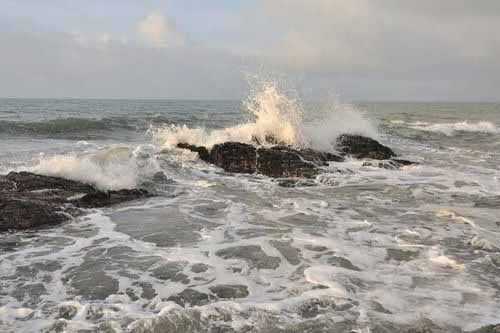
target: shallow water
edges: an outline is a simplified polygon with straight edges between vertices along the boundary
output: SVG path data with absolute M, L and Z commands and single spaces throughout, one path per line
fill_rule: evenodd
M 338 110 L 330 125 L 334 134 L 346 127 L 352 132 L 377 131 L 376 136 L 403 157 L 422 163 L 393 171 L 363 165 L 363 161 L 333 162 L 307 186 L 281 187 L 278 180 L 252 175 L 230 175 L 197 159 L 195 154 L 171 148 L 180 132 L 170 130 L 172 125 L 204 130 L 198 140 L 214 139 L 213 130 L 221 131 L 249 121 L 240 102 L 181 101 L 1 100 L 0 105 L 0 172 L 24 169 L 89 181 L 103 188 L 144 186 L 160 193 L 158 197 L 102 210 L 92 210 L 85 216 L 55 228 L 2 235 L 0 242 L 0 332 L 62 331 L 203 332 L 338 332 L 381 332 L 400 331 L 408 325 L 423 325 L 427 319 L 444 328 L 454 326 L 469 330 L 500 321 L 500 104 L 428 104 L 364 103 L 356 106 L 363 114 L 363 128 L 352 125 L 352 111 Z M 301 103 L 301 112 L 305 114 L 303 137 L 308 138 L 308 125 L 324 115 L 319 104 Z M 324 146 L 331 136 L 316 136 L 305 142 Z M 154 173 L 163 171 L 168 180 L 152 181 Z

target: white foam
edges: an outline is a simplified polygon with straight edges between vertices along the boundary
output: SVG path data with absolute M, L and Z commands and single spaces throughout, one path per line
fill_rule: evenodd
M 46 175 L 61 177 L 86 183 L 92 184 L 102 189 L 115 189 L 132 188 L 136 187 L 140 180 L 144 175 L 156 172 L 159 168 L 150 153 L 148 147 L 140 146 L 134 149 L 124 146 L 115 146 L 92 153 L 79 154 L 75 153 L 60 155 L 46 157 L 42 156 L 37 164 L 30 169 L 30 171 Z
M 414 129 L 431 132 L 435 132 L 444 134 L 448 136 L 452 136 L 459 132 L 476 132 L 492 134 L 500 133 L 500 131 L 494 123 L 487 121 L 481 121 L 473 123 L 474 122 L 469 123 L 468 121 L 461 121 L 463 122 L 447 123 L 441 123 L 431 124 L 424 122 L 409 123 L 409 126 Z
M 350 105 L 334 102 L 322 111 L 315 114 L 313 122 L 305 123 L 303 106 L 298 99 L 290 97 L 283 93 L 273 83 L 264 83 L 260 89 L 243 104 L 244 108 L 254 120 L 235 126 L 222 129 L 212 130 L 201 128 L 190 128 L 185 125 L 171 125 L 164 127 L 150 130 L 156 143 L 165 148 L 172 148 L 182 142 L 209 147 L 222 142 L 233 141 L 248 143 L 258 142 L 266 143 L 266 137 L 272 137 L 279 142 L 300 147 L 306 146 L 326 150 L 331 150 L 332 144 L 337 136 L 343 133 L 354 133 L 377 137 L 377 132 L 375 128 L 364 116 L 360 111 Z

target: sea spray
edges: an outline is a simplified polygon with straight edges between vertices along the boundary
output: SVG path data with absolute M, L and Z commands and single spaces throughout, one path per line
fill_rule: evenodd
M 289 96 L 281 91 L 275 84 L 268 82 L 262 84 L 243 104 L 243 108 L 250 116 L 251 120 L 235 126 L 222 129 L 210 130 L 203 128 L 190 128 L 185 125 L 171 125 L 150 129 L 154 142 L 164 148 L 174 148 L 177 144 L 182 142 L 209 147 L 222 142 L 233 141 L 254 144 L 274 144 L 278 143 L 300 147 L 306 147 L 327 150 L 332 150 L 335 140 L 340 134 L 347 133 L 366 135 L 372 137 L 378 137 L 376 128 L 361 112 L 352 105 L 342 104 L 337 101 L 332 102 L 322 112 L 314 112 L 310 110 L 308 116 L 311 120 L 305 121 L 305 111 L 303 105 L 298 98 Z

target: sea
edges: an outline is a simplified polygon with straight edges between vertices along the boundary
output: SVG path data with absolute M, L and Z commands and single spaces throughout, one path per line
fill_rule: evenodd
M 0 234 L 0 332 L 400 332 L 409 327 L 459 328 L 470 331 L 485 325 L 500 323 L 500 103 L 453 103 L 304 101 L 268 84 L 241 101 L 203 100 L 0 99 L 0 174 L 22 170 L 86 182 L 104 190 L 141 187 L 156 193 L 154 197 L 102 209 L 93 209 L 69 222 L 51 228 Z M 231 174 L 200 160 L 196 153 L 176 148 L 180 141 L 208 147 L 227 141 L 248 142 L 269 134 L 292 146 L 335 151 L 335 138 L 344 132 L 369 136 L 392 148 L 402 158 L 419 163 L 395 170 L 347 157 L 346 162 L 330 162 L 316 178 L 283 187 L 283 181 L 260 175 Z

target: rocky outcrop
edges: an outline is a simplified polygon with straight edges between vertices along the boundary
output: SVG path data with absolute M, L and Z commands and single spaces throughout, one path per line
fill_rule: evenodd
M 148 192 L 138 189 L 111 191 L 106 192 L 98 190 L 90 185 L 57 177 L 39 175 L 28 172 L 12 172 L 5 176 L 0 176 L 0 232 L 12 230 L 23 230 L 46 226 L 56 225 L 82 213 L 81 208 L 91 208 L 104 207 L 149 196 Z
M 350 155 L 356 158 L 363 159 L 365 158 L 381 160 L 389 159 L 397 155 L 388 147 L 381 144 L 377 141 L 373 139 L 363 136 L 359 135 L 355 135 L 343 134 L 338 137 L 336 144 L 339 151 L 346 155 Z
M 287 177 L 301 177 L 310 178 L 316 175 L 319 171 L 317 167 L 314 163 L 304 160 L 299 151 L 283 146 L 278 146 L 270 148 L 259 148 L 257 151 L 257 173 L 276 178 Z
M 257 158 L 256 149 L 254 146 L 247 144 L 235 142 L 226 142 L 226 143 L 214 145 L 210 153 L 210 163 L 220 167 L 226 171 L 236 173 L 255 173 L 257 170 Z
M 271 147 L 265 146 L 258 146 L 237 142 L 227 142 L 215 145 L 209 152 L 207 148 L 180 142 L 177 147 L 198 153 L 201 160 L 215 165 L 228 172 L 237 173 L 246 173 L 251 174 L 255 173 L 277 178 L 310 178 L 316 176 L 320 171 L 320 167 L 327 166 L 329 162 L 343 162 L 345 155 L 365 159 L 386 160 L 379 163 L 367 162 L 366 166 L 377 166 L 390 169 L 394 169 L 416 163 L 404 160 L 394 159 L 396 155 L 391 149 L 370 138 L 358 135 L 351 135 L 345 134 L 338 137 L 337 143 L 338 154 L 330 152 L 324 152 L 311 149 L 295 149 L 289 146 L 279 144 L 276 140 L 266 139 L 266 145 L 276 141 L 277 145 Z M 257 145 L 261 143 L 254 140 Z

